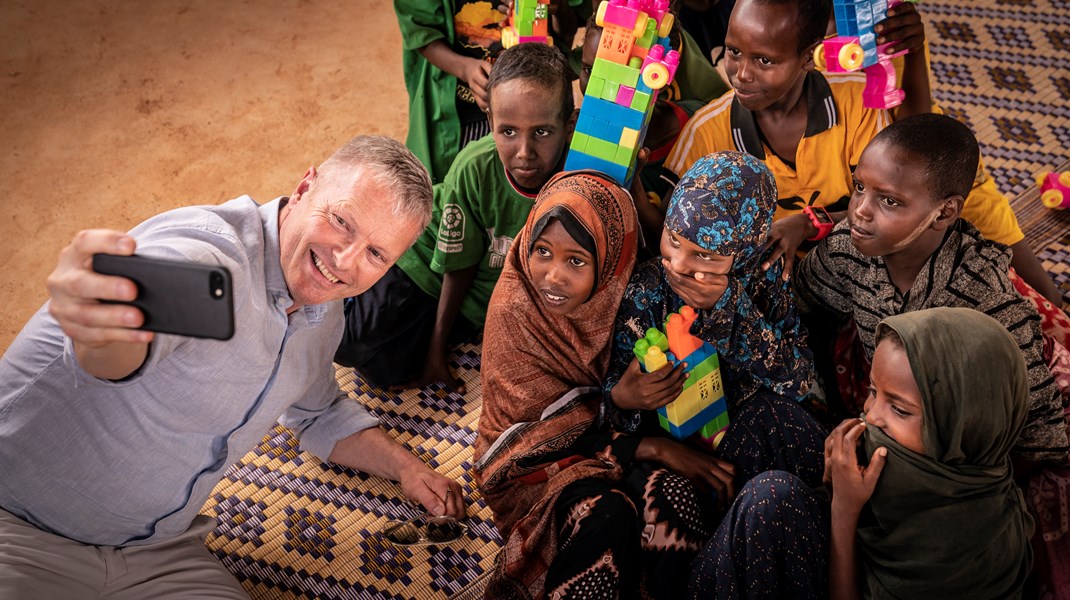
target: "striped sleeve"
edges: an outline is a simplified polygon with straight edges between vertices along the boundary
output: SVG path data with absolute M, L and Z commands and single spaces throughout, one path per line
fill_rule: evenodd
M 850 270 L 851 263 L 859 261 L 844 245 L 850 246 L 850 232 L 845 225 L 841 224 L 804 257 L 795 271 L 793 278 L 798 307 L 801 313 L 810 313 L 820 309 L 829 310 L 843 314 L 851 314 L 854 309 L 854 301 L 851 295 Z M 864 269 L 865 263 L 856 265 Z
M 1068 444 L 1066 425 L 1059 389 L 1042 355 L 1043 341 L 1040 328 L 1040 318 L 1035 309 L 1027 300 L 1015 294 L 999 294 L 978 304 L 979 308 L 1005 326 L 1017 342 L 1025 359 L 1028 372 L 1030 389 L 1030 405 L 1025 426 L 1014 449 L 1015 454 L 1028 461 L 1063 464 L 1067 460 Z

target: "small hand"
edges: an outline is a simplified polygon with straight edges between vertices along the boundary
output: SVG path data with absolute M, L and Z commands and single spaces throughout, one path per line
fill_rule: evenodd
M 832 499 L 835 510 L 854 515 L 858 514 L 863 506 L 871 497 L 886 461 L 887 449 L 882 447 L 875 451 L 868 466 L 864 467 L 858 464 L 857 448 L 861 441 L 861 436 L 867 426 L 862 420 L 854 418 L 846 420 L 835 429 L 826 440 L 825 452 L 826 462 L 824 478 L 831 482 Z
M 486 89 L 492 65 L 486 61 L 475 58 L 471 58 L 467 63 L 464 70 L 464 76 L 465 82 L 472 91 L 476 101 L 477 105 L 483 112 L 487 112 L 489 105 L 489 97 Z
M 783 258 L 784 264 L 782 277 L 786 282 L 790 276 L 798 248 L 802 242 L 818 233 L 816 229 L 805 214 L 796 214 L 774 221 L 768 237 L 763 245 L 762 252 L 771 251 L 760 267 L 766 271 L 778 260 Z
M 700 271 L 691 276 L 677 273 L 671 269 L 669 260 L 662 258 L 666 276 L 672 288 L 684 301 L 687 305 L 700 310 L 708 310 L 713 308 L 728 289 L 730 282 L 727 274 Z
M 132 306 L 100 303 L 100 300 L 133 301 L 137 295 L 136 284 L 123 277 L 101 275 L 92 270 L 92 255 L 98 253 L 129 256 L 135 252 L 135 240 L 124 233 L 107 230 L 83 230 L 61 252 L 57 266 L 45 281 L 51 297 L 49 310 L 62 329 L 75 343 L 91 348 L 99 348 L 112 343 L 146 343 L 152 340 L 152 333 L 134 329 L 143 323 L 144 318 L 140 310 Z
M 448 359 L 445 351 L 429 349 L 422 371 L 418 377 L 408 382 L 389 387 L 389 391 L 396 393 L 409 389 L 422 389 L 434 383 L 442 383 L 452 391 L 463 394 L 467 391 L 463 380 L 454 377 L 448 365 Z
M 887 13 L 887 18 L 875 25 L 874 30 L 878 36 L 876 42 L 880 44 L 891 42 L 894 44 L 887 50 L 889 54 L 900 52 L 906 50 L 913 52 L 923 52 L 925 37 L 924 24 L 913 2 L 904 2 L 889 9 Z
M 654 410 L 674 400 L 681 393 L 686 376 L 684 372 L 685 364 L 681 363 L 672 368 L 664 367 L 651 373 L 642 372 L 639 361 L 633 358 L 620 380 L 611 390 L 611 398 L 618 408 L 626 410 Z
M 402 471 L 399 478 L 403 493 L 411 500 L 419 503 L 431 514 L 437 516 L 446 515 L 459 519 L 463 518 L 465 514 L 465 502 L 462 489 L 459 483 L 442 475 L 425 465 L 415 465 Z
M 675 441 L 667 438 L 652 437 L 643 439 L 642 444 L 648 444 L 653 447 L 654 460 L 664 465 L 674 472 L 689 479 L 703 491 L 715 490 L 719 507 L 724 508 L 735 496 L 735 487 L 734 483 L 735 467 L 729 463 Z

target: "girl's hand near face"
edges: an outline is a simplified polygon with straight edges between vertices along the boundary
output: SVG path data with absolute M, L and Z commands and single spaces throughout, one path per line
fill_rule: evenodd
M 662 259 L 665 264 L 666 275 L 673 289 L 687 305 L 699 310 L 708 310 L 713 308 L 729 288 L 729 275 L 703 271 L 698 271 L 692 276 L 676 273 L 670 268 L 666 259 Z
M 637 359 L 633 358 L 620 380 L 611 390 L 610 395 L 613 402 L 618 408 L 625 410 L 655 410 L 674 400 L 681 393 L 686 375 L 684 371 L 685 363 L 681 363 L 672 368 L 664 367 L 651 373 L 644 373 Z
M 861 419 L 854 418 L 846 420 L 837 427 L 826 440 L 825 449 L 826 460 L 824 478 L 829 485 L 832 496 L 832 510 L 834 517 L 841 515 L 847 518 L 856 518 L 872 495 L 886 460 L 887 448 L 879 448 L 875 451 L 868 466 L 864 467 L 858 464 L 857 451 L 861 436 L 867 426 Z

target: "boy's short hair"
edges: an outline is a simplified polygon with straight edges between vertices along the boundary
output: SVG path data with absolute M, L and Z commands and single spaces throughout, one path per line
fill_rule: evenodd
M 794 6 L 797 12 L 798 33 L 797 42 L 797 49 L 800 54 L 816 43 L 824 39 L 831 14 L 831 0 L 753 0 L 754 2 L 769 5 L 784 7 Z
M 949 116 L 932 113 L 926 113 L 895 121 L 875 136 L 870 143 L 884 142 L 904 152 L 925 166 L 926 184 L 935 203 L 953 195 L 958 195 L 964 198 L 968 196 L 975 180 L 980 158 L 978 142 L 970 129 L 962 123 Z
M 566 58 L 557 48 L 541 43 L 530 42 L 516 45 L 503 51 L 496 60 L 489 76 L 487 87 L 488 98 L 492 98 L 494 88 L 509 81 L 521 79 L 530 81 L 551 90 L 556 86 L 560 91 L 562 120 L 567 121 L 574 110 L 574 104 L 570 70 Z

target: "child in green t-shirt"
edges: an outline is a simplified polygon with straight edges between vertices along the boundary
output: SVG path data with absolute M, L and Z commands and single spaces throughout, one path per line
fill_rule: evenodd
M 346 300 L 346 327 L 335 361 L 358 369 L 367 381 L 382 386 L 420 387 L 440 381 L 463 394 L 463 384 L 452 377 L 446 359 L 447 341 L 482 328 L 490 295 L 502 269 L 509 246 L 525 222 L 538 191 L 549 178 L 562 169 L 567 146 L 576 120 L 568 64 L 559 50 L 542 44 L 524 43 L 504 51 L 493 67 L 487 85 L 491 134 L 469 145 L 460 153 L 441 184 L 435 186 L 435 204 L 431 222 L 412 247 L 371 290 Z

